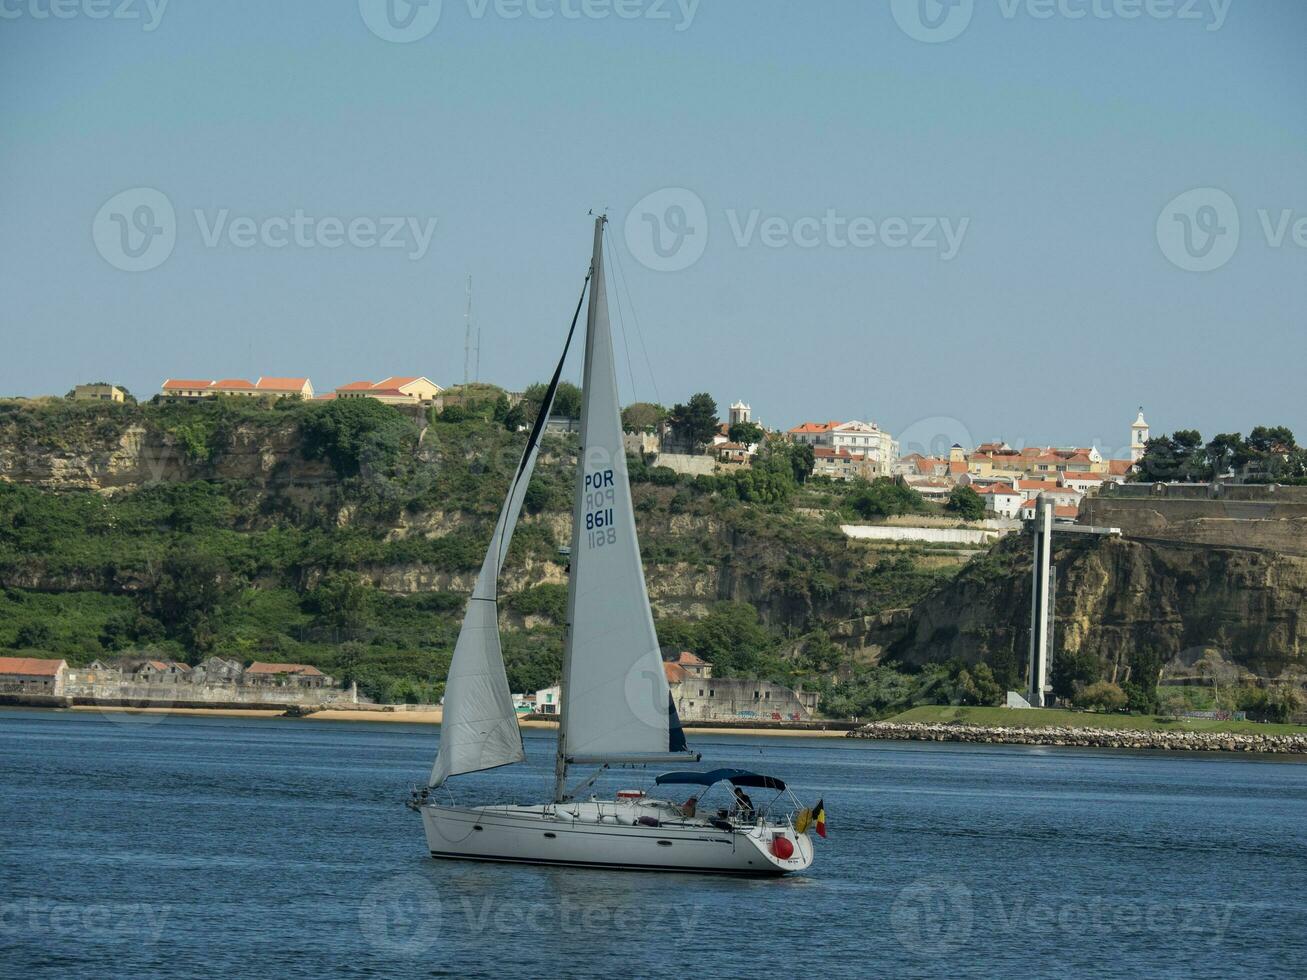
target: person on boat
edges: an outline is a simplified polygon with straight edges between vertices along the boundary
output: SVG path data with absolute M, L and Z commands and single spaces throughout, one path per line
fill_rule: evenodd
M 737 814 L 742 821 L 752 821 L 754 814 L 754 809 L 752 800 L 739 786 L 733 786 L 732 790 L 735 799 L 737 810 Z
M 681 810 L 682 815 L 687 818 L 692 818 L 696 815 L 697 805 L 697 797 L 692 796 L 682 805 Z

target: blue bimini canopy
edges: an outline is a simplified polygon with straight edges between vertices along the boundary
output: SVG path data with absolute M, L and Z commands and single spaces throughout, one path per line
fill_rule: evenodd
M 704 772 L 692 771 L 676 771 L 662 774 L 656 777 L 655 783 L 659 785 L 676 784 L 693 784 L 709 786 L 721 781 L 728 781 L 736 786 L 772 789 L 783 792 L 786 788 L 784 782 L 777 778 L 744 770 L 723 768 Z

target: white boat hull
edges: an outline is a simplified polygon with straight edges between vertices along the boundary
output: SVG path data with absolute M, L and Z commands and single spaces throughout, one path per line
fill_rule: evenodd
M 420 807 L 430 854 L 437 858 L 617 869 L 777 876 L 801 871 L 812 865 L 813 841 L 787 823 L 761 822 L 722 829 L 702 820 L 662 821 L 658 827 L 636 824 L 637 817 L 667 810 L 664 805 L 592 802 L 537 806 L 454 807 L 430 804 Z M 793 853 L 787 859 L 776 856 L 775 836 L 788 839 Z

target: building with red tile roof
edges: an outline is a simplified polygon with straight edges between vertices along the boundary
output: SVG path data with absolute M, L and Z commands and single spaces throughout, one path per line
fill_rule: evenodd
M 244 672 L 244 683 L 259 686 L 296 686 L 317 688 L 329 686 L 333 683 L 331 678 L 312 665 L 293 663 L 269 663 L 254 661 Z
M 68 664 L 62 659 L 54 659 L 23 657 L 0 657 L 0 692 L 51 695 L 62 695 Z
M 194 401 L 202 398 L 221 396 L 270 397 L 282 398 L 291 397 L 309 400 L 315 396 L 310 379 L 306 377 L 261 377 L 255 382 L 239 378 L 214 380 L 206 379 L 166 379 L 161 387 L 162 394 L 169 399 Z
M 337 387 L 334 392 L 340 398 L 373 398 L 388 404 L 430 405 L 436 401 L 444 389 L 437 384 L 422 376 L 392 376 L 377 382 L 357 381 Z

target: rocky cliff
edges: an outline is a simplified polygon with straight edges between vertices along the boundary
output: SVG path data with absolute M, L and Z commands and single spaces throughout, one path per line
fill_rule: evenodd
M 1307 559 L 1267 549 L 1198 545 L 1184 541 L 1103 538 L 1065 543 L 1054 552 L 1057 591 L 1054 654 L 1090 654 L 1102 663 L 1104 678 L 1120 681 L 1128 679 L 1132 661 L 1142 654 L 1156 654 L 1164 664 L 1190 662 L 1208 650 L 1264 679 L 1307 672 Z M 916 605 L 903 634 L 893 642 L 892 652 L 907 662 L 920 664 L 958 657 L 968 661 L 1024 662 L 1028 643 L 1031 596 L 1030 537 L 1023 534 L 1009 539 Z

